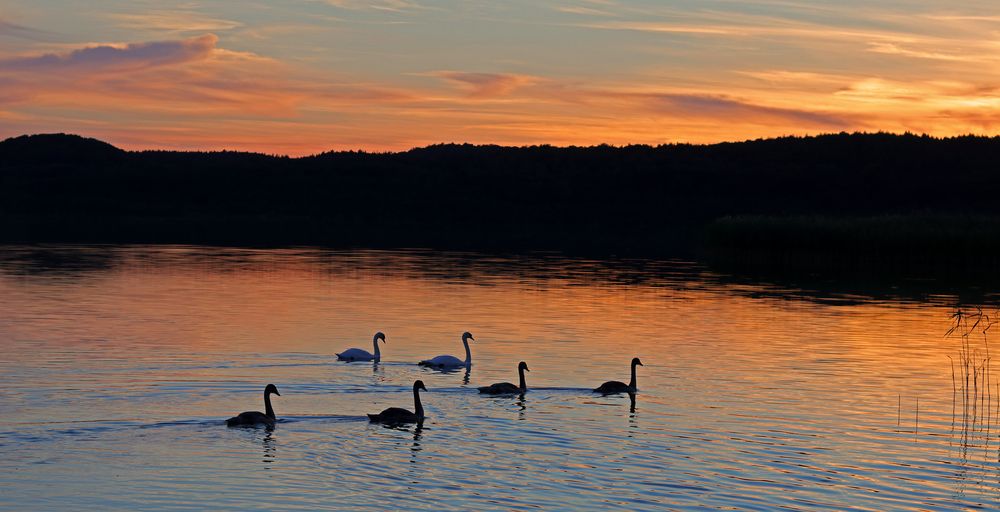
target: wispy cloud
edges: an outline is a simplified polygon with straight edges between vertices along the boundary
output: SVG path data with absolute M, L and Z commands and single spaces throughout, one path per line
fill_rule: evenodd
M 101 45 L 88 47 L 61 54 L 51 53 L 38 56 L 11 58 L 0 60 L 0 70 L 11 71 L 58 71 L 70 69 L 100 69 L 105 70 L 134 69 L 167 65 L 206 58 L 215 48 L 218 38 L 214 35 L 209 34 L 184 40 L 141 43 L 134 43 L 122 45 Z
M 843 74 L 810 72 L 779 69 L 765 69 L 763 70 L 745 70 L 735 71 L 739 75 L 746 76 L 763 82 L 769 85 L 804 90 L 821 92 L 837 90 L 854 79 L 852 76 Z
M 518 88 L 538 81 L 537 77 L 527 75 L 504 73 L 467 72 L 453 71 L 439 71 L 430 74 L 444 79 L 457 85 L 467 92 L 468 96 L 474 98 L 492 98 L 506 95 Z
M 732 36 L 746 33 L 746 28 L 734 26 L 721 26 L 693 24 L 653 22 L 625 21 L 608 21 L 606 22 L 584 23 L 576 25 L 585 28 L 661 33 L 720 35 L 728 35 Z
M 53 38 L 51 33 L 41 30 L 13 23 L 0 18 L 0 37 L 9 37 L 25 39 L 35 41 L 47 41 Z
M 577 15 L 604 17 L 615 17 L 617 15 L 609 10 L 591 7 L 576 5 L 560 5 L 553 8 L 559 12 Z
M 244 25 L 240 22 L 209 16 L 202 13 L 190 10 L 147 10 L 140 13 L 114 13 L 107 15 L 117 26 L 133 29 L 158 31 L 172 33 L 187 33 L 220 32 L 235 29 Z
M 399 12 L 428 9 L 428 6 L 409 0 L 325 0 L 325 3 L 338 8 L 355 10 L 368 9 L 393 12 Z
M 843 129 L 852 126 L 853 122 L 840 115 L 829 114 L 800 109 L 781 108 L 756 104 L 748 101 L 721 96 L 690 94 L 663 94 L 649 96 L 650 104 L 662 112 L 675 115 L 726 120 L 741 123 L 751 120 L 759 121 L 764 120 L 777 124 L 791 122 L 797 125 L 833 129 Z
M 871 52 L 878 53 L 923 59 L 962 62 L 981 62 L 990 56 L 980 55 L 965 53 L 947 53 L 936 51 L 923 50 L 907 48 L 897 44 L 889 43 L 874 42 L 869 44 L 867 51 Z
M 949 15 L 941 14 L 928 14 L 923 17 L 933 20 L 942 21 L 966 21 L 987 22 L 996 24 L 1000 24 L 1000 16 L 996 15 L 965 15 L 947 14 Z

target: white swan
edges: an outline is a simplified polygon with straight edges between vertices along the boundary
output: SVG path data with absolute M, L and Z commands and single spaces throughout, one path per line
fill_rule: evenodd
M 382 332 L 378 332 L 373 336 L 374 354 L 372 354 L 362 349 L 356 348 L 352 348 L 338 354 L 337 353 L 338 360 L 347 361 L 380 361 L 379 339 L 385 344 L 385 336 Z
M 471 333 L 465 332 L 462 336 L 462 340 L 465 348 L 466 356 L 465 362 L 456 357 L 448 355 L 441 355 L 428 360 L 419 361 L 418 365 L 437 368 L 471 367 L 472 363 L 471 352 L 469 346 L 469 340 L 475 341 Z

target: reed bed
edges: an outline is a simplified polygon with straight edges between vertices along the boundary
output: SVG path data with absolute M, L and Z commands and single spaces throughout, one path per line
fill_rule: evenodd
M 958 308 L 952 317 L 952 325 L 946 333 L 947 338 L 957 338 L 959 346 L 956 358 L 950 357 L 953 394 L 952 398 L 953 408 L 953 434 L 958 434 L 963 460 L 967 460 L 971 448 L 979 446 L 988 454 L 992 427 L 1000 416 L 1000 402 L 993 399 L 993 389 L 997 388 L 997 396 L 1000 397 L 1000 381 L 992 376 L 989 336 L 993 325 L 1000 316 L 1000 310 L 990 311 L 978 307 L 971 309 Z M 996 457 L 1000 461 L 1000 450 Z
M 808 267 L 815 268 L 871 267 L 959 270 L 963 268 L 974 269 L 976 273 L 996 273 L 1000 262 L 1000 216 L 914 213 L 863 217 L 855 216 L 774 216 L 765 215 L 727 216 L 717 219 L 706 227 L 703 242 L 705 250 L 710 259 L 722 262 L 780 266 L 784 268 Z

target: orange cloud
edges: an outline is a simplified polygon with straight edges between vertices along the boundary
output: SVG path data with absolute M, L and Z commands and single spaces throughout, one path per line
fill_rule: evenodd
M 142 43 L 93 45 L 67 52 L 0 59 L 0 72 L 8 72 L 9 78 L 0 81 L 0 104 L 30 101 L 36 107 L 83 109 L 100 112 L 102 117 L 119 112 L 187 112 L 193 115 L 216 115 L 221 112 L 260 113 L 289 110 L 294 92 L 288 93 L 282 80 L 273 78 L 277 64 L 249 53 L 227 51 L 217 47 L 218 38 L 212 33 L 187 39 Z
M 475 98 L 487 98 L 507 95 L 517 88 L 538 81 L 535 77 L 525 75 L 500 73 L 466 72 L 448 71 L 441 71 L 432 74 L 458 85 L 467 91 L 469 96 Z

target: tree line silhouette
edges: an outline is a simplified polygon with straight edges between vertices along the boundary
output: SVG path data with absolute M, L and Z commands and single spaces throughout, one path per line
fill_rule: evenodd
M 799 229 L 809 233 L 809 218 L 991 218 L 1000 214 L 1000 138 L 968 136 L 945 138 L 911 135 L 842 133 L 812 137 L 788 137 L 735 143 L 573 147 L 442 144 L 393 153 L 337 151 L 299 158 L 239 152 L 123 151 L 101 141 L 63 134 L 15 137 L 0 143 L 0 239 L 24 241 L 59 240 L 270 244 L 275 243 L 523 249 L 587 248 L 617 252 L 667 252 L 688 250 L 709 239 L 717 247 L 751 246 L 761 237 L 751 234 L 762 223 L 773 229 L 774 219 L 795 218 Z

